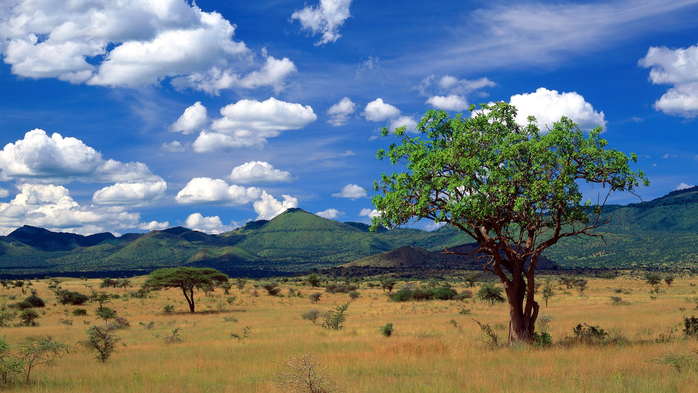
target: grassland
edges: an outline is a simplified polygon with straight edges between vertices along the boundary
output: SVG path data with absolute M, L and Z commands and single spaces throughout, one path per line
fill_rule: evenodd
M 70 351 L 52 369 L 40 368 L 33 372 L 31 384 L 12 385 L 10 390 L 22 392 L 273 392 L 280 391 L 273 381 L 287 357 L 311 352 L 326 369 L 335 386 L 346 392 L 489 392 L 493 391 L 618 392 L 693 391 L 698 382 L 696 368 L 680 372 L 652 360 L 667 354 L 690 355 L 698 343 L 678 333 L 668 342 L 656 343 L 657 338 L 695 312 L 698 278 L 678 277 L 669 288 L 664 283 L 653 301 L 648 286 L 640 277 L 621 277 L 614 279 L 591 279 L 584 295 L 557 285 L 549 307 L 541 306 L 541 313 L 554 317 L 548 329 L 554 344 L 546 348 L 530 347 L 489 349 L 474 319 L 493 327 L 503 342 L 507 338 L 508 309 L 502 303 L 491 306 L 479 301 L 439 301 L 392 303 L 380 289 L 361 284 L 360 297 L 350 303 L 344 330 L 328 330 L 299 316 L 310 309 L 329 310 L 350 300 L 348 294 L 323 294 L 318 304 L 311 304 L 307 295 L 324 289 L 308 287 L 299 282 L 280 282 L 283 297 L 271 297 L 252 280 L 242 291 L 233 288 L 228 296 L 219 288 L 209 297 L 197 292 L 197 314 L 190 314 L 180 290 L 153 291 L 146 300 L 126 295 L 137 288 L 105 290 L 121 296 L 106 305 L 130 321 L 131 327 L 116 333 L 122 339 L 112 358 L 103 364 L 94 359 L 94 354 L 76 342 L 85 339 L 88 324 L 103 324 L 94 314 L 97 305 L 64 306 L 56 302 L 46 280 L 32 280 L 32 286 L 48 304 L 40 311 L 39 327 L 5 327 L 0 332 L 13 345 L 30 335 L 49 335 L 70 345 Z M 578 323 L 598 325 L 615 337 L 625 337 L 625 344 L 592 346 L 560 344 Z M 61 283 L 63 289 L 89 294 L 91 288 L 98 289 L 99 280 L 64 279 Z M 8 304 L 23 298 L 19 288 L 0 289 L 0 303 Z M 167 345 L 163 338 L 179 327 L 182 342 Z M 392 337 L 383 337 L 378 329 L 391 322 L 395 329 Z M 248 325 L 251 330 L 247 339 L 232 339 L 231 333 L 241 334 Z M 88 308 L 88 316 L 74 317 L 71 310 L 81 307 Z M 610 296 L 620 296 L 628 305 L 611 305 Z M 175 305 L 175 313 L 164 314 L 164 305 Z M 454 286 L 459 292 L 467 288 L 457 281 Z M 304 295 L 289 297 L 289 288 Z M 230 306 L 226 299 L 232 295 L 237 299 Z M 137 286 L 144 278 L 133 280 Z

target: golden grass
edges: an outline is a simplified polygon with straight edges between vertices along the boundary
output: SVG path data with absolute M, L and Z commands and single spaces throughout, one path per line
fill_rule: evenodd
M 343 331 L 330 331 L 299 316 L 310 309 L 329 310 L 350 300 L 346 294 L 324 294 L 318 304 L 310 304 L 307 295 L 318 290 L 291 283 L 282 283 L 284 297 L 270 297 L 259 287 L 259 297 L 252 297 L 252 283 L 244 291 L 230 290 L 237 299 L 231 307 L 220 289 L 208 298 L 197 292 L 197 314 L 189 314 L 181 290 L 154 291 L 147 300 L 123 297 L 130 289 L 107 289 L 123 296 L 107 305 L 129 320 L 132 328 L 116 332 L 122 341 L 105 365 L 94 359 L 94 354 L 76 343 L 84 339 L 87 324 L 104 323 L 94 316 L 95 305 L 87 304 L 87 317 L 73 317 L 71 312 L 77 306 L 63 306 L 55 302 L 47 280 L 33 280 L 33 286 L 48 305 L 38 327 L 13 327 L 0 329 L 13 346 L 28 335 L 47 334 L 70 345 L 70 351 L 53 369 L 37 368 L 30 384 L 13 386 L 13 390 L 39 392 L 278 392 L 272 380 L 288 356 L 313 352 L 342 392 L 489 392 L 493 391 L 622 392 L 693 391 L 698 382 L 695 370 L 680 372 L 652 361 L 666 353 L 689 354 L 698 343 L 682 338 L 658 345 L 654 339 L 695 312 L 696 304 L 685 300 L 698 296 L 690 278 L 681 278 L 651 301 L 648 285 L 640 279 L 627 277 L 613 280 L 591 279 L 584 297 L 556 286 L 557 294 L 546 308 L 543 304 L 540 312 L 554 317 L 548 328 L 555 342 L 572 335 L 572 328 L 581 322 L 599 326 L 615 335 L 625 336 L 631 344 L 614 346 L 553 346 L 545 349 L 525 347 L 488 349 L 474 319 L 492 325 L 503 343 L 507 337 L 508 311 L 504 304 L 490 306 L 481 302 L 438 301 L 399 303 L 389 302 L 381 290 L 361 288 L 361 297 L 351 303 Z M 63 279 L 62 288 L 89 294 L 90 287 L 98 288 L 98 280 Z M 11 303 L 7 296 L 25 297 L 18 288 L 0 291 L 0 302 Z M 162 337 L 169 335 L 178 327 L 183 342 L 167 345 Z M 390 322 L 396 330 L 391 338 L 383 337 L 377 329 Z M 240 341 L 231 337 L 231 333 L 241 334 L 245 326 L 251 326 L 250 338 Z M 631 305 L 611 305 L 610 296 L 621 296 Z M 300 289 L 306 297 L 288 297 L 288 288 Z M 178 312 L 167 315 L 161 311 L 166 304 L 174 304 Z M 72 327 L 61 323 L 61 319 L 72 319 Z M 453 319 L 462 327 L 461 332 L 449 322 Z M 463 308 L 472 310 L 470 315 L 459 314 Z M 630 294 L 613 292 L 620 287 Z M 223 320 L 234 316 L 237 322 Z M 152 322 L 152 330 L 144 327 Z

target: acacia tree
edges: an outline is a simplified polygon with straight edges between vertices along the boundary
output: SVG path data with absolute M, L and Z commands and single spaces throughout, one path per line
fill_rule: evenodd
M 204 268 L 179 267 L 175 268 L 169 268 L 159 269 L 151 272 L 145 283 L 147 286 L 157 288 L 180 288 L 184 295 L 189 306 L 191 314 L 195 312 L 194 289 L 206 286 L 212 287 L 223 283 L 228 282 L 228 276 L 213 268 Z
M 421 136 L 407 137 L 404 127 L 395 130 L 395 134 L 402 142 L 378 151 L 377 158 L 404 165 L 405 171 L 382 175 L 381 180 L 373 183 L 378 194 L 371 201 L 382 214 L 373 220 L 371 229 L 400 226 L 413 220 L 430 219 L 437 223 L 447 223 L 464 232 L 480 245 L 472 254 L 485 255 L 482 261 L 483 268 L 499 277 L 504 286 L 510 310 L 509 343 L 531 342 L 539 309 L 535 298 L 535 271 L 538 259 L 543 251 L 565 237 L 585 235 L 601 236 L 591 231 L 608 222 L 609 217 L 602 218 L 603 203 L 611 192 L 636 190 L 641 184 L 649 184 L 643 172 L 631 170 L 629 164 L 638 158 L 633 154 L 629 157 L 615 149 L 606 149 L 607 142 L 599 136 L 602 130 L 598 127 L 585 136 L 575 123 L 564 117 L 543 133 L 535 124 L 535 118 L 529 116 L 527 126 L 515 123 L 516 109 L 507 103 L 500 102 L 490 105 L 482 105 L 478 112 L 471 106 L 472 116 L 465 118 L 460 114 L 451 119 L 445 111 L 428 111 L 417 126 Z M 579 182 L 599 184 L 610 193 L 594 204 L 590 201 L 583 204 Z M 384 128 L 382 134 L 387 137 L 389 130 Z

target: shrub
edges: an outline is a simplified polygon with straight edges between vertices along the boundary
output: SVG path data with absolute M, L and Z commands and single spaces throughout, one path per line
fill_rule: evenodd
M 109 327 L 110 326 L 115 330 L 122 330 L 130 328 L 130 323 L 126 318 L 118 316 L 115 316 L 113 321 L 109 323 Z
M 690 316 L 692 317 L 684 317 L 684 327 L 683 331 L 685 335 L 689 337 L 698 338 L 698 319 L 694 316 Z
M 404 287 L 391 296 L 390 300 L 397 302 L 402 302 L 409 301 L 413 299 L 413 291 L 406 287 Z
M 339 293 L 348 293 L 357 289 L 357 287 L 353 285 L 349 285 L 342 283 L 332 283 L 334 284 L 329 284 L 326 288 L 326 292 L 334 294 Z
M 247 279 L 243 278 L 237 278 L 235 279 L 235 283 L 236 287 L 240 290 L 243 290 L 247 282 Z
M 4 311 L 0 313 L 0 327 L 9 327 L 14 319 L 15 315 L 14 313 Z
M 627 301 L 625 301 L 621 298 L 623 297 L 616 296 L 612 296 L 610 297 L 611 301 L 611 305 L 629 305 L 631 304 Z
M 45 307 L 45 304 L 43 300 L 39 297 L 35 295 L 32 295 L 28 297 L 23 301 L 29 303 L 33 306 L 31 307 L 40 308 Z
M 175 306 L 170 304 L 163 306 L 163 312 L 166 314 L 170 314 L 174 312 L 175 308 Z
M 317 292 L 310 295 L 309 296 L 310 302 L 313 304 L 317 303 L 320 299 L 323 293 Z
M 382 335 L 386 337 L 390 337 L 392 335 L 393 331 L 393 324 L 391 323 L 387 323 L 386 325 L 380 328 L 380 331 Z
M 503 289 L 494 285 L 495 284 L 485 283 L 481 287 L 477 294 L 478 298 L 484 301 L 490 302 L 490 305 L 492 305 L 496 302 L 505 302 L 506 299 L 502 296 Z
M 454 300 L 461 301 L 462 301 L 473 298 L 474 296 L 473 292 L 470 290 L 463 290 L 454 297 Z
M 454 289 L 446 287 L 438 287 L 431 290 L 434 299 L 439 300 L 450 300 L 454 299 L 457 294 L 457 293 Z
M 308 276 L 307 279 L 308 284 L 312 287 L 319 287 L 321 283 L 321 281 L 318 275 L 313 273 Z
M 656 286 L 660 284 L 662 279 L 661 275 L 657 273 L 646 273 L 644 277 L 647 284 L 651 285 L 652 286 Z
M 578 324 L 574 329 L 573 327 L 574 339 L 577 341 L 586 344 L 599 344 L 604 343 L 607 337 L 608 337 L 608 333 L 598 326 L 591 326 L 585 323 L 583 324 Z
M 77 308 L 72 311 L 72 315 L 75 316 L 86 316 L 87 314 L 87 310 L 83 308 Z
M 83 294 L 76 292 L 72 292 L 65 290 L 57 293 L 58 299 L 63 305 L 71 304 L 72 305 L 81 305 L 85 303 L 89 300 L 89 297 Z
M 141 288 L 136 291 L 130 291 L 129 294 L 131 297 L 140 299 L 144 299 L 148 297 L 149 292 L 150 291 L 144 288 Z
M 17 358 L 21 365 L 22 371 L 24 374 L 25 383 L 29 383 L 31 371 L 38 366 L 43 365 L 50 367 L 54 366 L 56 357 L 60 358 L 63 354 L 68 352 L 68 346 L 62 342 L 53 340 L 50 336 L 30 336 L 21 344 L 19 353 Z
M 349 292 L 349 297 L 353 300 L 355 300 L 360 297 L 360 292 L 354 290 Z
M 412 293 L 412 298 L 407 300 L 417 300 L 415 301 L 432 300 L 433 298 L 433 294 L 432 290 L 417 288 L 419 289 L 415 289 Z
M 285 359 L 282 363 L 286 371 L 281 371 L 276 374 L 275 383 L 281 391 L 289 392 L 327 393 L 336 391 L 329 379 L 325 367 L 321 366 L 313 354 L 304 354 L 301 356 L 292 356 Z
M 107 307 L 100 307 L 95 311 L 95 315 L 105 320 L 105 321 L 109 321 L 108 320 L 116 317 L 116 311 L 111 309 Z
M 35 321 L 39 318 L 39 314 L 34 310 L 30 308 L 26 309 L 20 313 L 20 325 L 27 326 L 38 326 L 38 323 Z
M 163 339 L 165 343 L 169 345 L 169 344 L 178 343 L 183 341 L 181 337 L 179 335 L 179 331 L 182 329 L 178 327 L 173 330 L 171 335 L 169 336 L 165 336 Z
M 94 325 L 87 329 L 87 339 L 79 342 L 84 346 L 97 352 L 95 358 L 102 362 L 106 362 L 116 348 L 116 344 L 121 340 L 113 333 L 114 328 L 110 325 L 102 326 L 98 326 Z
M 329 311 L 325 316 L 322 326 L 327 329 L 341 330 L 346 319 L 346 315 L 344 314 L 348 308 L 350 302 L 336 307 L 334 311 Z
M 301 315 L 302 319 L 309 320 L 314 324 L 319 317 L 321 312 L 319 310 L 313 309 L 306 312 Z
M 27 310 L 28 309 L 33 308 L 33 305 L 30 303 L 26 301 L 23 301 L 15 303 L 12 305 L 10 305 L 10 307 L 15 308 L 21 311 L 23 310 Z
M 545 332 L 543 332 L 540 334 L 534 331 L 533 336 L 533 342 L 535 345 L 544 346 L 548 346 L 552 344 L 552 338 L 549 333 Z
M 492 327 L 488 324 L 483 324 L 478 321 L 473 319 L 477 323 L 485 337 L 484 341 L 492 350 L 498 346 L 498 342 L 499 338 L 497 334 Z
M 696 363 L 695 354 L 684 355 L 674 354 L 665 354 L 659 358 L 653 359 L 654 363 L 667 365 L 673 368 L 676 372 L 680 372 L 686 369 L 696 369 Z
M 270 296 L 276 296 L 280 293 L 281 289 L 278 285 L 277 283 L 265 283 L 260 286 L 266 290 Z

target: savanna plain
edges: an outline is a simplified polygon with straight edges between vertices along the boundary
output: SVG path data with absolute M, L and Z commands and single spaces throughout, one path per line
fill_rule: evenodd
M 242 289 L 233 286 L 226 295 L 221 287 L 210 293 L 196 292 L 196 313 L 190 313 L 181 290 L 175 288 L 136 294 L 146 277 L 132 278 L 130 288 L 100 288 L 101 280 L 69 278 L 32 279 L 30 286 L 47 304 L 38 310 L 37 326 L 16 326 L 18 319 L 0 331 L 13 349 L 29 336 L 47 335 L 70 346 L 53 367 L 38 366 L 32 371 L 30 383 L 18 381 L 5 386 L 8 390 L 39 392 L 282 392 L 291 390 L 283 381 L 299 371 L 296 367 L 304 356 L 313 372 L 339 392 L 478 392 L 505 391 L 606 392 L 689 392 L 698 387 L 697 341 L 683 332 L 685 319 L 697 314 L 698 278 L 678 275 L 669 287 L 663 282 L 656 287 L 649 285 L 642 274 L 622 274 L 614 278 L 589 278 L 584 291 L 568 288 L 555 276 L 539 276 L 539 283 L 548 282 L 554 293 L 546 306 L 539 290 L 537 297 L 541 307 L 537 331 L 550 334 L 551 344 L 507 347 L 509 312 L 506 303 L 491 303 L 473 299 L 394 302 L 374 278 L 355 282 L 359 296 L 352 300 L 348 294 L 325 292 L 326 281 L 319 287 L 310 287 L 303 278 L 278 279 L 279 294 L 271 296 L 262 285 L 274 280 L 248 280 Z M 63 305 L 54 297 L 55 286 L 89 295 L 93 289 L 110 295 L 108 306 L 128 321 L 129 327 L 113 332 L 120 340 L 105 363 L 95 358 L 96 353 L 84 344 L 89 326 L 106 324 L 95 313 L 99 304 Z M 325 313 L 349 302 L 341 330 L 322 327 Z M 4 307 L 28 297 L 18 287 L 0 288 L 0 303 Z M 482 283 L 471 286 L 458 278 L 439 280 L 438 285 L 448 284 L 459 293 L 477 293 Z M 588 330 L 592 327 L 604 330 L 599 340 L 580 340 L 572 330 L 580 324 Z M 397 281 L 393 293 L 405 286 L 417 288 L 428 283 L 417 281 Z M 321 312 L 316 321 L 301 317 L 313 309 Z M 74 315 L 74 309 L 85 308 L 88 315 Z M 385 335 L 386 325 L 392 323 L 392 335 Z M 319 300 L 312 304 L 310 296 L 320 292 Z M 479 326 L 490 327 L 490 336 Z

